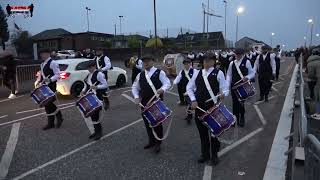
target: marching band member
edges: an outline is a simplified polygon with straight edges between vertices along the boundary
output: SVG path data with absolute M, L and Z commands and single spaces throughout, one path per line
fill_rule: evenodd
M 255 63 L 255 62 L 259 54 L 261 54 L 258 49 L 258 47 L 254 47 L 251 53 L 252 57 L 251 55 L 252 59 L 251 57 L 251 64 L 253 68 Z
M 142 61 L 138 56 L 134 56 L 135 60 L 135 63 L 132 69 L 132 84 L 133 84 L 136 77 L 142 70 L 143 66 L 143 62 Z
M 59 66 L 55 61 L 51 59 L 50 54 L 50 50 L 48 49 L 44 49 L 40 51 L 40 56 L 43 61 L 41 65 L 41 74 L 35 84 L 36 86 L 40 85 L 41 82 L 45 82 L 48 86 L 53 92 L 56 92 L 56 83 L 60 76 L 60 73 Z M 63 120 L 62 114 L 61 112 L 53 102 L 49 103 L 49 104 L 45 105 L 45 109 L 48 119 L 48 123 L 43 129 L 43 130 L 47 130 L 53 128 L 54 128 L 54 123 L 55 117 L 56 115 L 57 121 L 56 128 L 60 128 L 62 124 Z
M 261 101 L 265 100 L 267 103 L 269 93 L 272 86 L 271 80 L 273 79 L 276 73 L 276 67 L 275 58 L 275 54 L 273 54 L 269 52 L 269 48 L 266 46 L 262 46 L 262 52 L 257 58 L 255 62 L 254 69 L 254 71 L 258 73 L 259 86 L 260 90 L 260 99 L 257 101 Z
M 236 59 L 230 63 L 227 73 L 227 83 L 230 90 L 235 84 L 241 80 L 244 82 L 254 78 L 255 74 L 252 67 L 250 62 L 246 57 L 244 54 L 246 52 L 242 49 L 236 49 L 235 51 Z M 245 111 L 245 107 L 243 102 L 239 102 L 239 101 L 234 91 L 231 91 L 233 106 L 233 113 L 236 117 L 238 126 L 243 127 L 244 127 L 245 123 L 245 119 L 244 117 Z M 239 67 L 240 72 L 243 76 L 243 78 L 241 78 L 240 74 L 235 66 Z
M 154 59 L 152 55 L 147 55 L 142 58 L 143 64 L 145 70 L 138 74 L 132 86 L 132 93 L 135 99 L 136 104 L 140 103 L 144 106 L 146 106 L 149 100 L 155 95 L 152 89 L 154 88 L 160 96 L 160 99 L 163 100 L 163 96 L 164 92 L 168 90 L 171 86 L 170 80 L 169 80 L 164 71 L 161 70 L 154 67 Z M 161 141 L 157 140 L 154 136 L 147 120 L 143 115 L 142 117 L 144 121 L 147 132 L 149 139 L 149 143 L 143 149 L 148 149 L 154 147 L 155 153 L 159 153 L 160 149 Z M 155 133 L 161 138 L 163 137 L 163 128 L 161 124 L 154 128 Z M 148 80 L 150 77 L 150 81 Z
M 105 55 L 102 48 L 98 48 L 96 51 L 96 57 L 93 59 L 95 60 L 97 65 L 97 69 L 100 71 L 105 75 L 105 78 L 108 82 L 108 70 L 112 69 L 112 67 L 111 63 L 110 58 Z M 109 108 L 109 100 L 107 96 L 104 96 L 103 99 L 105 111 L 106 110 Z
M 194 71 L 192 67 L 191 66 L 191 61 L 188 57 L 186 60 L 185 58 L 183 62 L 184 66 L 184 69 L 180 71 L 178 75 L 173 82 L 174 85 L 178 84 L 178 91 L 180 100 L 180 104 L 183 105 L 187 104 L 185 97 L 186 91 L 186 87 L 192 76 Z M 187 112 L 187 117 L 184 119 L 188 121 L 188 123 L 191 123 L 192 117 L 192 113 L 191 108 L 189 105 Z
M 85 86 L 81 92 L 81 96 L 84 96 L 89 89 L 93 90 L 100 101 L 103 101 L 104 97 L 106 94 L 108 90 L 108 86 L 107 82 L 103 73 L 97 70 L 97 66 L 96 61 L 92 60 L 91 60 L 88 65 L 89 75 L 85 78 L 84 83 L 85 81 Z M 94 133 L 89 136 L 89 139 L 98 140 L 102 137 L 102 127 L 100 121 L 99 122 L 100 117 L 100 113 L 101 109 L 90 116 L 93 124 L 94 126 Z
M 275 50 L 276 56 L 275 55 L 276 69 L 276 73 L 275 80 L 278 81 L 280 68 L 280 63 L 281 59 L 282 49 L 281 50 L 280 45 L 277 45 L 276 48 L 276 52 Z
M 219 140 L 215 137 L 213 138 L 210 134 L 211 141 L 212 159 L 210 159 L 210 145 L 208 129 L 199 119 L 199 116 L 203 115 L 203 112 L 196 108 L 198 107 L 204 110 L 208 110 L 215 105 L 211 98 L 204 79 L 202 78 L 207 78 L 211 88 L 215 96 L 220 95 L 220 99 L 222 99 L 229 93 L 226 87 L 225 77 L 222 71 L 218 70 L 213 67 L 215 58 L 214 54 L 207 54 L 204 59 L 204 69 L 200 70 L 195 70 L 193 75 L 187 86 L 187 92 L 189 97 L 190 97 L 192 109 L 195 109 L 195 121 L 199 132 L 201 143 L 201 156 L 198 162 L 202 163 L 206 162 L 210 160 L 214 165 L 218 164 L 218 158 L 217 154 L 220 148 L 220 144 Z

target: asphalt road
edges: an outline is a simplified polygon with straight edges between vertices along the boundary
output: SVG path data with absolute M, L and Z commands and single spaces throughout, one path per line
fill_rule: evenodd
M 0 99 L 0 156 L 2 156 L 0 163 L 0 178 L 9 179 L 123 179 L 208 179 L 223 180 L 238 179 L 253 180 L 262 179 L 265 169 L 273 139 L 291 76 L 294 63 L 294 59 L 288 59 L 281 63 L 281 80 L 275 84 L 268 103 L 255 104 L 256 96 L 246 103 L 246 128 L 233 128 L 221 136 L 222 146 L 220 153 L 220 163 L 214 167 L 196 163 L 200 153 L 200 139 L 194 122 L 189 126 L 183 119 L 185 115 L 185 107 L 177 106 L 178 99 L 175 88 L 165 95 L 165 102 L 173 111 L 172 126 L 169 136 L 162 145 L 162 150 L 160 154 L 154 154 L 152 150 L 144 150 L 143 146 L 147 143 L 147 136 L 144 125 L 141 119 L 139 108 L 127 97 L 131 95 L 130 87 L 119 89 L 113 89 L 110 99 L 111 107 L 104 115 L 102 123 L 104 135 L 103 139 L 93 142 L 88 139 L 90 131 L 82 116 L 74 105 L 75 99 L 68 97 L 59 97 L 59 104 L 65 120 L 61 128 L 44 131 L 40 130 L 46 123 L 46 118 L 43 114 L 43 110 L 38 108 L 30 98 L 28 94 L 13 100 Z M 231 97 L 227 97 L 224 103 L 231 109 Z

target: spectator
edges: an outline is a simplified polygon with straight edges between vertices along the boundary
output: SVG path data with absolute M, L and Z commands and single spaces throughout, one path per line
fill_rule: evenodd
M 75 58 L 82 58 L 83 56 L 84 55 L 80 52 L 82 51 L 77 51 L 75 54 Z
M 8 98 L 11 99 L 16 98 L 17 91 L 16 90 L 16 64 L 13 57 L 12 53 L 5 51 L 5 52 L 1 54 L 1 59 L 0 61 L 2 61 L 4 62 L 2 68 L 2 69 L 4 73 L 4 84 L 9 90 L 10 88 L 10 94 Z
M 320 47 L 319 47 L 312 49 L 312 55 L 308 58 L 307 62 L 308 74 L 308 78 L 312 81 L 314 82 L 314 89 L 311 89 L 309 90 L 314 92 L 314 99 L 316 103 L 316 107 L 315 114 L 314 113 L 311 117 L 315 119 L 320 120 Z
M 84 58 L 91 59 L 93 59 L 95 57 L 93 53 L 90 48 L 87 48 L 85 51 L 84 55 L 83 53 Z
M 57 52 L 56 51 L 52 51 L 51 53 L 51 57 L 53 60 L 57 60 L 58 59 Z

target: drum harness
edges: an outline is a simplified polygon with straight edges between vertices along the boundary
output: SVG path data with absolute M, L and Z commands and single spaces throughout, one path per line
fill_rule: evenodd
M 148 83 L 154 93 L 154 96 L 148 101 L 147 105 L 151 103 L 154 98 L 160 99 L 159 98 L 159 94 L 157 92 L 155 87 L 147 73 L 148 72 L 145 72 L 145 76 Z M 163 138 L 159 138 L 159 137 L 149 123 L 150 128 L 151 127 L 153 135 L 154 135 L 157 140 L 162 141 L 166 139 L 168 137 L 169 133 L 172 123 L 173 116 L 171 116 L 170 119 L 166 132 L 164 134 Z M 145 109 L 147 107 L 143 106 L 140 102 L 139 104 L 140 106 Z

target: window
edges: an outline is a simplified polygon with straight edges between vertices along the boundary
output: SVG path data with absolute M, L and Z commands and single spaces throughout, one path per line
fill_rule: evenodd
M 104 41 L 104 38 L 102 37 L 99 38 L 100 41 Z
M 88 69 L 88 65 L 90 61 L 84 61 L 86 62 L 82 62 L 77 65 L 75 70 L 77 71 L 82 70 L 87 70 Z
M 66 64 L 59 64 L 59 67 L 60 71 L 65 71 L 68 67 L 68 65 Z

